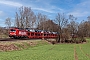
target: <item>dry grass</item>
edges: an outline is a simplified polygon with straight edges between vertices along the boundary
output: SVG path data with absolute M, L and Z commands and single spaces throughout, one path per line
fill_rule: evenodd
M 5 40 L 3 41 L 4 40 L 0 41 L 0 45 L 4 45 L 17 44 L 21 44 L 25 42 L 28 43 L 32 42 L 35 43 L 38 41 L 42 41 L 40 39 L 36 40 L 32 39 L 34 40 L 28 40 L 30 39 L 26 40 L 18 40 L 20 39 L 13 40 L 9 40 L 5 39 L 7 40 L 3 39 Z

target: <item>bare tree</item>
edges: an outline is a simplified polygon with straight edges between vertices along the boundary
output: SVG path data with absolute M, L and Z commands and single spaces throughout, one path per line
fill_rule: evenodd
M 86 42 L 85 38 L 84 38 L 88 33 L 87 34 L 88 30 L 87 32 L 87 27 L 84 21 L 82 22 L 81 22 L 78 28 L 78 37 L 80 42 Z M 86 29 L 85 30 L 85 28 L 86 28 Z
M 71 34 L 72 40 L 71 38 L 72 42 L 76 42 L 76 37 L 78 29 L 79 24 L 76 22 L 77 18 L 72 15 L 69 15 L 69 18 L 70 22 L 68 26 L 70 34 Z
M 88 21 L 90 21 L 90 16 L 87 17 Z
M 76 34 L 78 29 L 79 23 L 75 22 L 76 21 L 72 21 L 67 25 L 68 31 L 69 29 L 70 34 Z
M 40 26 L 43 18 L 41 13 L 38 13 L 36 17 L 36 25 L 37 29 L 41 29 L 41 26 Z
M 19 28 L 20 28 L 20 19 L 19 21 L 20 18 L 17 12 L 16 11 L 15 22 L 15 26 Z
M 47 20 L 47 21 L 41 23 L 36 27 L 39 28 L 41 30 L 43 30 L 43 23 L 45 25 L 44 28 L 44 30 L 53 32 L 57 32 L 58 30 L 58 25 L 56 24 L 51 20 Z
M 58 27 L 59 25 L 58 30 L 59 35 L 57 41 L 58 42 L 64 41 L 60 38 L 62 37 L 62 28 L 66 26 L 68 22 L 68 19 L 66 19 L 64 13 L 62 14 L 58 13 L 56 17 L 55 21 L 58 25 Z
M 7 27 L 7 28 L 11 27 L 11 18 L 7 17 L 9 18 L 6 18 L 5 23 Z
M 20 11 L 16 12 L 15 22 L 17 23 L 15 23 L 16 27 L 23 28 L 33 28 L 36 20 L 36 17 L 34 13 L 31 9 L 31 8 L 26 7 L 23 7 L 19 8 L 19 10 Z
M 36 21 L 37 29 L 45 30 L 45 28 L 46 24 L 43 23 L 49 20 L 48 19 L 46 15 L 42 15 L 41 13 L 38 13 Z
M 82 32 L 83 36 L 88 37 L 90 37 L 90 23 L 88 21 L 84 21 L 82 22 L 81 22 L 79 26 L 79 31 L 80 29 L 84 32 L 83 33 Z

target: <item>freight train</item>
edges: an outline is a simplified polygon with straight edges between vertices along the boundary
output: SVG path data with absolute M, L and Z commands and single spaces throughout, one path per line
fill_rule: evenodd
M 53 32 L 41 30 L 39 30 L 27 28 L 24 29 L 20 28 L 12 27 L 14 28 L 10 28 L 9 31 L 9 37 L 12 38 L 19 38 L 17 39 L 22 38 L 36 39 L 40 39 L 45 38 L 45 39 L 52 38 L 57 38 L 57 34 L 58 36 L 57 32 Z

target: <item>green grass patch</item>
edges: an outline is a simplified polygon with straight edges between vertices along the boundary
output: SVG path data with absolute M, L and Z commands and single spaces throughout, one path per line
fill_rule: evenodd
M 48 45 L 39 45 L 35 47 L 30 48 L 25 50 L 18 51 L 6 52 L 0 52 L 0 59 L 3 60 L 73 60 L 74 59 L 73 56 L 74 52 L 73 54 L 73 45 L 69 44 L 67 48 L 67 44 L 63 45 L 65 44 L 58 45 L 60 44 L 54 45 L 46 44 Z M 40 41 L 39 43 L 41 43 Z
M 90 54 L 90 53 L 89 49 L 90 51 L 89 45 L 90 47 L 90 42 L 82 44 L 57 44 L 53 45 L 48 43 L 44 41 L 37 41 L 36 45 L 31 47 L 31 45 L 28 49 L 24 49 L 19 51 L 3 52 L 0 52 L 0 60 L 75 60 L 74 56 L 75 58 L 74 53 L 74 47 L 76 47 L 77 57 L 78 55 L 78 60 L 90 60 L 90 58 L 85 55 L 86 53 Z M 27 43 L 23 43 L 24 45 L 28 47 L 29 45 Z M 22 48 L 24 48 L 22 46 L 18 45 L 16 46 L 18 46 Z M 81 51 L 80 46 L 84 52 L 84 53 Z

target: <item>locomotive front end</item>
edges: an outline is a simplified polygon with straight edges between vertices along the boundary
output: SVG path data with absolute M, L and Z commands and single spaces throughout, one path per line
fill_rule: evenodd
M 14 38 L 16 35 L 16 29 L 10 29 L 9 32 L 9 36 L 10 38 Z

